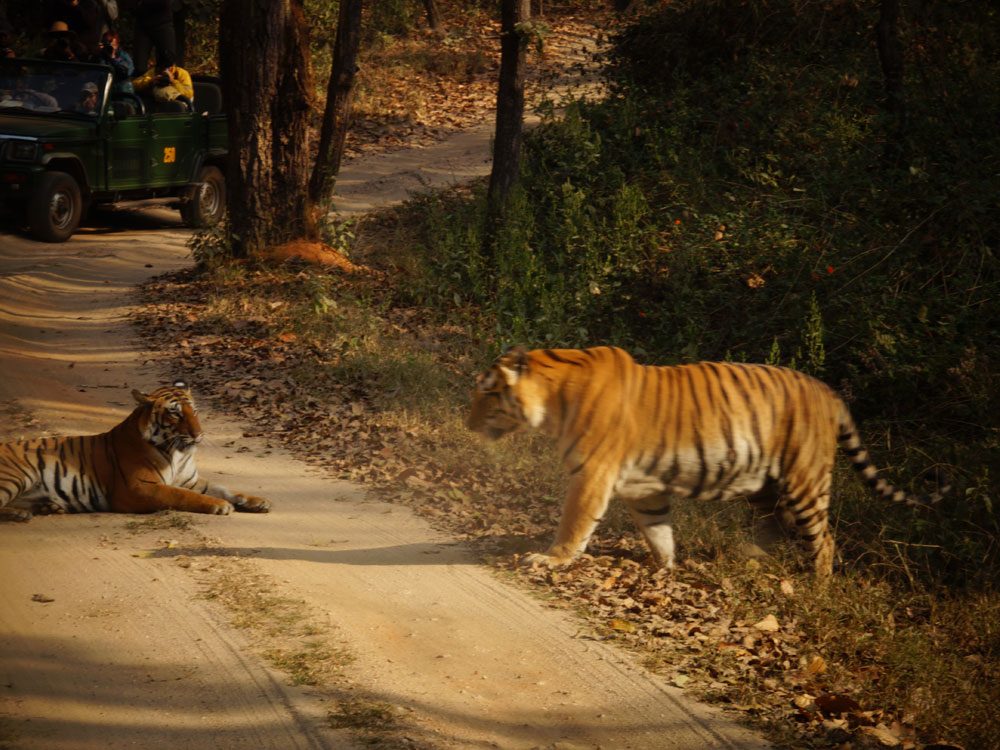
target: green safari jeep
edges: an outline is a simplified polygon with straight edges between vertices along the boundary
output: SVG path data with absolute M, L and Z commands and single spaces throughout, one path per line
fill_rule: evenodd
M 112 69 L 103 65 L 12 58 L 0 59 L 0 202 L 25 220 L 34 238 L 58 243 L 71 237 L 88 209 L 95 204 L 132 206 L 168 204 L 177 207 L 188 226 L 209 227 L 220 221 L 225 209 L 225 171 L 227 156 L 227 129 L 218 79 L 198 76 L 194 80 L 194 113 L 178 102 L 157 102 L 132 94 L 112 94 Z

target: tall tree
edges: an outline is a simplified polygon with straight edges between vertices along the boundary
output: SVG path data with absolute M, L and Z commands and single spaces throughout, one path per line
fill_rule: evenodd
M 311 109 L 312 80 L 305 21 L 301 0 L 225 0 L 220 17 L 220 69 L 226 90 L 229 145 L 227 206 L 233 234 L 233 254 L 242 258 L 297 236 L 305 230 L 309 172 L 309 117 Z
M 440 32 L 442 29 L 442 24 L 440 14 L 436 0 L 423 0 L 429 27 L 436 32 Z
M 341 0 L 340 19 L 321 142 L 320 157 L 312 168 L 310 123 L 314 91 L 307 25 L 301 0 L 224 0 L 220 21 L 220 68 L 226 89 L 229 141 L 228 189 L 227 204 L 232 235 L 232 253 L 242 258 L 295 238 L 315 238 L 319 222 L 328 205 L 339 166 L 349 118 L 351 89 L 353 85 L 363 0 Z
M 356 61 L 360 40 L 362 0 L 341 0 L 336 38 L 327 91 L 327 102 L 324 114 L 317 159 L 310 182 L 310 199 L 317 214 L 328 210 L 344 150 L 350 119 L 350 108 L 355 76 L 357 69 Z
M 894 163 L 902 159 L 905 150 L 904 141 L 906 122 L 906 101 L 903 83 L 904 77 L 903 49 L 899 37 L 899 0 L 881 0 L 880 17 L 875 27 L 878 52 L 884 80 L 885 100 L 885 109 L 889 116 L 890 128 L 885 150 L 887 158 Z
M 525 26 L 530 17 L 530 0 L 501 0 L 501 63 L 498 87 L 496 125 L 493 162 L 488 191 L 491 215 L 495 218 L 501 214 L 518 173 L 522 138 L 527 40 Z

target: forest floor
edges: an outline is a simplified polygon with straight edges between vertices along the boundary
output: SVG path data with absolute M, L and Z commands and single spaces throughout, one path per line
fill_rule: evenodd
M 551 607 L 503 581 L 454 538 L 432 527 L 405 506 L 372 498 L 364 485 L 338 480 L 237 419 L 203 407 L 202 420 L 210 437 L 198 460 L 203 473 L 231 487 L 270 497 L 275 505 L 269 515 L 129 517 L 103 514 L 46 517 L 0 527 L 0 743 L 2 750 L 78 750 L 134 747 L 217 748 L 636 748 L 764 748 L 766 744 L 719 711 L 693 702 L 611 645 L 593 637 L 566 610 Z M 171 212 L 148 210 L 103 214 L 64 245 L 43 245 L 6 232 L 0 242 L 0 440 L 100 432 L 121 420 L 130 411 L 130 389 L 150 390 L 177 375 L 182 359 L 162 352 L 164 341 L 148 328 L 140 338 L 131 324 L 137 286 L 152 276 L 189 267 L 188 232 Z M 481 174 L 488 165 L 489 128 L 477 130 L 473 144 L 459 128 L 416 149 L 395 149 L 390 140 L 344 165 L 338 202 L 360 209 L 398 200 L 411 186 L 425 188 Z

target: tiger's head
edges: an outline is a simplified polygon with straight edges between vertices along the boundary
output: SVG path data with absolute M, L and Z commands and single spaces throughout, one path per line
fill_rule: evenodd
M 491 439 L 497 439 L 524 426 L 539 427 L 545 419 L 545 384 L 532 374 L 532 354 L 521 347 L 513 347 L 498 359 L 488 371 L 478 376 L 466 424 L 470 430 L 481 433 Z
M 187 385 L 182 381 L 176 381 L 170 386 L 162 387 L 148 395 L 133 389 L 132 394 L 138 405 L 135 412 L 139 420 L 139 429 L 144 440 L 164 453 L 182 452 L 192 449 L 202 440 L 203 434 L 197 416 L 197 410 Z

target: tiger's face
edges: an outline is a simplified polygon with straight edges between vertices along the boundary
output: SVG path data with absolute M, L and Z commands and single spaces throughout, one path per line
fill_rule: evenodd
M 196 407 L 189 391 L 183 381 L 177 381 L 174 385 L 161 388 L 148 395 L 133 390 L 133 396 L 144 411 L 144 418 L 141 430 L 145 440 L 165 453 L 182 452 L 193 449 L 203 439 L 203 433 L 198 420 Z
M 526 425 L 537 427 L 544 418 L 543 400 L 538 392 L 538 385 L 531 376 L 530 361 L 524 349 L 517 347 L 507 351 L 488 371 L 477 378 L 477 384 L 472 396 L 467 426 L 470 430 L 481 433 L 491 439 L 498 439 Z
M 479 376 L 473 395 L 467 425 L 470 430 L 482 433 L 493 441 L 511 432 L 515 431 L 524 424 L 523 412 L 518 402 L 501 373 L 491 371 Z

